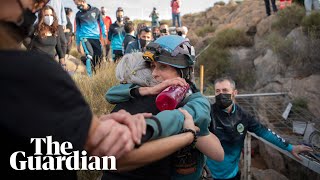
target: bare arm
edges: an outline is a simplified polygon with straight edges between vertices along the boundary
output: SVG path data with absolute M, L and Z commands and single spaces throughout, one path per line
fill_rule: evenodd
M 217 161 L 223 161 L 224 157 L 224 151 L 219 140 L 214 134 L 210 133 L 209 135 L 198 137 L 198 139 L 196 145 L 197 149 L 210 158 Z

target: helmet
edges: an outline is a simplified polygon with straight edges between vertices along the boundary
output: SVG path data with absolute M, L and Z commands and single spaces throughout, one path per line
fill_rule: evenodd
M 195 52 L 194 48 L 190 43 L 189 39 L 181 37 L 182 36 L 172 35 L 166 35 L 168 36 L 163 36 L 159 38 L 155 41 L 150 43 L 147 45 L 145 53 L 144 52 L 143 57 L 146 61 L 150 61 L 150 62 L 154 61 L 172 66 L 177 68 L 182 69 L 190 67 L 193 67 L 195 63 Z

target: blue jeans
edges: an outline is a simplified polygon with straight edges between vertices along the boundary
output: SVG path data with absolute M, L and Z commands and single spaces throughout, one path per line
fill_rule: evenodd
M 313 4 L 313 9 L 317 11 L 319 11 L 319 1 L 317 0 L 304 0 L 304 3 L 306 11 L 306 15 L 310 15 L 311 14 L 312 6 Z
M 181 20 L 180 13 L 174 14 L 176 13 L 172 13 L 172 23 L 174 24 L 172 24 L 175 28 L 176 24 L 175 26 L 176 22 L 177 19 L 178 28 L 179 27 L 181 27 Z

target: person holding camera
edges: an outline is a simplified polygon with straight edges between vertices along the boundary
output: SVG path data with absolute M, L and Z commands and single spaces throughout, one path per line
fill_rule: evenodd
M 152 22 L 151 20 L 152 26 L 153 27 L 159 27 L 159 13 L 157 12 L 155 7 L 154 6 L 153 10 L 149 16 L 150 18 L 151 16 Z

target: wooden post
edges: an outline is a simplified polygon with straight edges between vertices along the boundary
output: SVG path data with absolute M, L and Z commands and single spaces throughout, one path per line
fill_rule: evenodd
M 204 78 L 204 66 L 202 65 L 200 65 L 200 91 L 203 95 Z
M 248 132 L 245 139 L 244 150 L 244 170 L 243 179 L 246 180 L 251 180 L 251 136 Z

